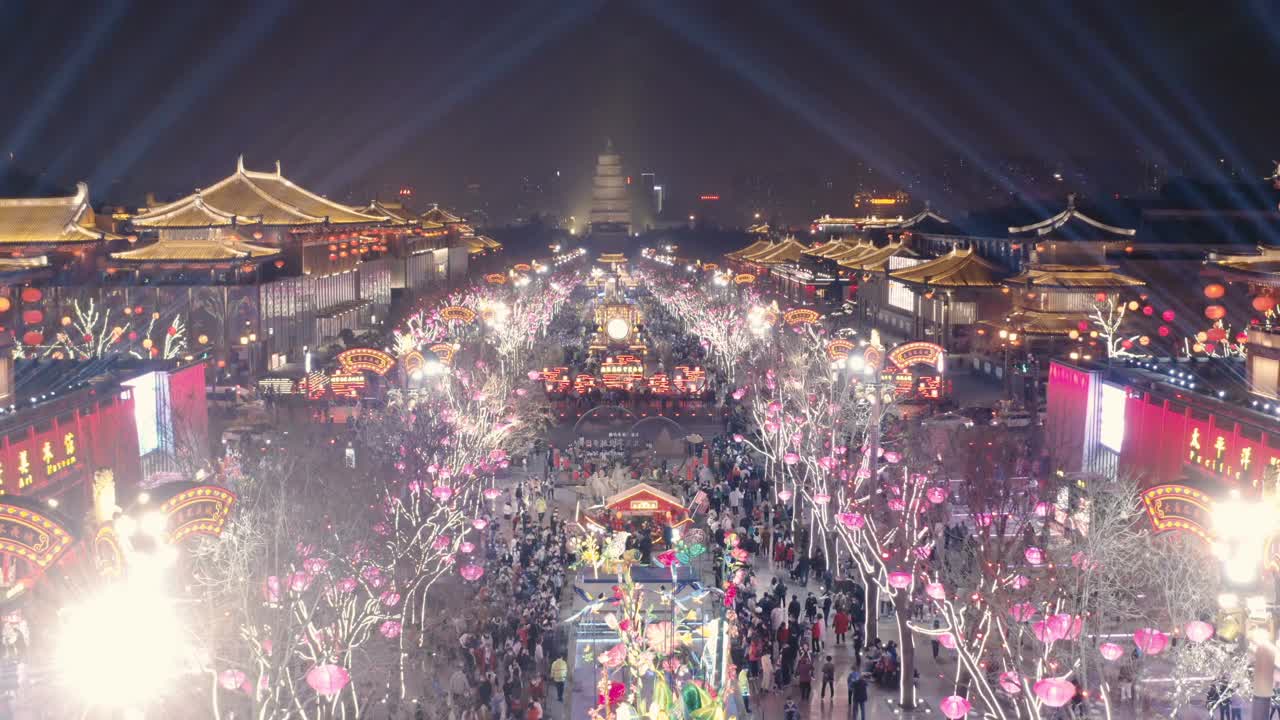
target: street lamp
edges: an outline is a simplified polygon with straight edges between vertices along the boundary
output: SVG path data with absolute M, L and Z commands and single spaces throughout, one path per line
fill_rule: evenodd
M 1245 632 L 1246 642 L 1252 641 L 1254 646 L 1254 663 L 1252 697 L 1249 714 L 1250 720 L 1267 720 L 1270 714 L 1274 684 L 1275 648 L 1271 641 L 1268 605 L 1269 599 L 1263 583 L 1267 549 L 1278 530 L 1275 508 L 1267 501 L 1243 499 L 1238 490 L 1232 490 L 1230 498 L 1216 504 L 1212 516 L 1215 535 L 1213 551 L 1223 564 L 1223 578 L 1226 591 L 1218 598 L 1223 610 L 1234 611 L 1239 609 L 1242 595 L 1249 625 L 1254 628 L 1253 632 Z

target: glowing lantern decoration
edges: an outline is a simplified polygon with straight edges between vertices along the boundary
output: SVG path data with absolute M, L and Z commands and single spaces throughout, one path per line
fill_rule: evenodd
M 400 594 L 392 590 L 386 590 L 380 596 L 380 602 L 386 607 L 393 607 L 399 604 L 401 598 Z
M 1139 303 L 1136 301 L 1130 301 L 1127 305 L 1127 309 L 1130 311 L 1137 311 L 1139 308 Z
M 463 541 L 459 546 L 459 551 L 465 554 L 471 554 L 475 549 L 475 544 L 468 541 Z
M 1207 341 L 1214 342 L 1221 342 L 1227 338 L 1227 334 L 1225 329 L 1219 327 L 1215 327 L 1210 329 L 1205 333 Z
M 240 687 L 246 681 L 246 677 L 245 673 L 239 670 L 229 669 L 219 673 L 218 678 L 219 685 L 224 689 L 229 690 L 234 690 Z
M 1197 620 L 1189 623 L 1185 626 L 1185 633 L 1187 638 L 1193 642 L 1200 643 L 1207 641 L 1214 635 L 1214 629 L 1212 625 L 1206 622 Z
M 1034 636 L 1041 642 L 1047 645 L 1052 643 L 1061 638 L 1055 634 L 1048 620 L 1036 621 L 1032 626 Z
M 26 287 L 21 291 L 20 296 L 23 303 L 32 303 L 39 302 L 43 296 L 41 289 L 30 287 Z
M 11 309 L 12 305 L 11 300 L 7 297 L 0 296 L 0 313 L 6 312 Z
M 23 336 L 23 342 L 28 345 L 40 345 L 43 341 L 43 334 L 38 331 L 28 331 Z
M 350 682 L 350 676 L 348 671 L 340 666 L 332 664 L 322 664 L 314 667 L 308 671 L 305 677 L 307 683 L 318 695 L 329 697 L 336 695 Z
M 72 324 L 72 319 L 68 316 L 63 316 L 60 320 L 62 326 L 68 326 Z
M 1154 315 L 1154 308 L 1149 305 L 1142 307 L 1142 313 L 1146 316 L 1150 316 Z
M 1047 620 L 1049 627 L 1056 639 L 1062 639 L 1067 638 L 1070 632 L 1074 619 L 1072 615 L 1064 613 L 1060 613 L 1049 617 Z
M 1068 333 L 1068 337 L 1072 340 L 1076 340 L 1080 338 L 1080 334 L 1078 330 L 1072 328 Z
M 1171 332 L 1170 328 L 1166 325 L 1161 325 L 1157 330 L 1159 337 L 1168 337 Z
M 1139 344 L 1143 346 L 1147 346 L 1150 344 L 1150 340 L 1149 336 L 1144 335 L 1139 337 Z
M 435 550 L 443 550 L 449 547 L 452 539 L 447 535 L 438 535 L 432 543 L 432 548 Z
M 1123 349 L 1128 350 L 1132 349 L 1133 345 L 1132 341 L 1128 339 L 1121 340 L 1121 345 Z
M 1172 310 L 1166 310 L 1161 314 L 1161 318 L 1164 322 L 1169 323 L 1173 322 L 1176 317 L 1176 313 Z
M 474 582 L 484 575 L 484 568 L 481 566 L 473 564 L 469 564 L 464 566 L 459 570 L 464 579 L 470 582 Z
M 860 514 L 856 513 L 847 512 L 837 514 L 837 520 L 850 529 L 861 529 L 865 524 L 865 518 Z
M 936 505 L 943 503 L 947 499 L 948 493 L 947 489 L 940 487 L 931 487 L 926 492 L 926 496 L 929 501 L 930 502 Z
M 1103 303 L 1107 301 L 1107 294 L 1103 292 L 1095 293 L 1095 301 L 1099 303 Z
M 1017 672 L 1007 671 L 1000 674 L 998 680 L 1001 688 L 1006 692 L 1012 695 L 1020 694 L 1021 690 L 1021 679 Z
M 895 451 L 889 451 L 884 454 L 884 458 L 888 463 L 893 464 L 897 464 L 901 459 L 901 454 Z
M 1010 615 L 1019 622 L 1026 622 L 1032 619 L 1036 613 L 1036 609 L 1034 605 L 1028 602 L 1015 603 L 1010 609 Z
M 483 491 L 483 495 L 486 500 L 492 501 L 496 499 L 501 496 L 502 492 L 500 489 L 495 488 L 487 488 Z
M 153 347 L 154 343 L 150 338 L 145 338 L 142 342 L 142 347 L 149 350 Z
M 285 265 L 285 261 L 283 260 L 277 260 L 272 264 L 278 269 L 282 269 Z
M 1151 655 L 1156 655 L 1163 651 L 1168 646 L 1169 640 L 1168 636 L 1161 631 L 1151 628 L 1142 628 L 1134 632 L 1133 637 L 1136 645 L 1144 654 Z
M 965 698 L 957 695 L 953 695 L 943 698 L 939 703 L 939 708 L 942 714 L 950 720 L 958 720 L 966 716 L 971 708 L 971 703 Z
M 788 465 L 794 465 L 798 463 L 800 459 L 800 457 L 797 453 L 793 452 L 788 452 L 784 454 L 783 459 L 784 463 Z
M 1037 681 L 1033 687 L 1034 692 L 1045 705 L 1056 708 L 1065 706 L 1074 696 L 1076 692 L 1076 686 L 1067 680 L 1059 678 L 1047 678 Z
M 402 626 L 401 622 L 393 620 L 388 620 L 380 624 L 379 631 L 385 638 L 394 639 L 400 636 L 402 631 Z
M 1271 310 L 1276 306 L 1276 300 L 1272 297 L 1268 295 L 1258 295 L 1251 302 L 1252 307 L 1259 313 L 1266 313 Z
M 448 485 L 439 485 L 433 488 L 432 493 L 435 498 L 442 502 L 446 502 L 454 495 L 454 489 Z
M 1043 550 L 1037 547 L 1027 547 L 1024 552 L 1024 557 L 1028 563 L 1034 566 L 1038 566 L 1044 562 L 1044 554 Z
M 777 491 L 777 498 L 783 502 L 787 502 L 794 496 L 791 490 L 787 488 L 783 488 L 782 490 Z
M 1121 658 L 1125 653 L 1125 649 L 1121 646 L 1115 643 L 1107 642 L 1099 644 L 1098 649 L 1103 658 L 1108 661 L 1113 662 Z
M 887 581 L 890 587 L 900 590 L 905 589 L 911 585 L 912 579 L 911 573 L 900 571 L 896 571 L 888 573 Z
M 22 313 L 23 322 L 28 325 L 35 325 L 43 322 L 44 316 L 42 311 L 38 310 L 27 310 Z
M 956 648 L 956 638 L 952 633 L 947 632 L 938 636 L 939 644 L 946 649 L 953 650 Z
M 207 344 L 209 340 L 208 335 L 200 334 L 197 339 L 200 344 Z
M 897 512 L 902 512 L 905 508 L 905 502 L 899 498 L 891 498 L 887 504 L 890 510 Z
M 1222 298 L 1225 294 L 1225 288 L 1220 284 L 1216 283 L 1212 283 L 1204 287 L 1203 293 L 1206 298 L 1213 299 L 1217 299 Z
M 940 601 L 945 599 L 946 595 L 945 586 L 941 583 L 934 582 L 932 583 L 927 583 L 924 587 L 924 592 L 929 598 Z
M 830 495 L 822 492 L 818 492 L 813 494 L 813 499 L 815 503 L 821 505 L 825 505 L 829 503 L 830 499 Z
M 1204 313 L 1207 318 L 1211 320 L 1218 320 L 1226 316 L 1226 311 L 1224 307 L 1220 305 L 1210 305 L 1205 308 Z
M 1082 333 L 1089 331 L 1089 323 L 1086 321 L 1079 321 L 1077 324 L 1077 330 Z
M 479 516 L 478 518 L 473 519 L 472 523 L 473 527 L 477 530 L 484 530 L 488 524 L 488 520 Z

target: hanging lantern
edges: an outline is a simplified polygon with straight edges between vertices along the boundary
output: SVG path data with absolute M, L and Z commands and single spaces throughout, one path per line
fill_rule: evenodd
M 1134 632 L 1133 637 L 1136 645 L 1145 655 L 1155 655 L 1160 653 L 1168 646 L 1169 640 L 1168 636 L 1164 633 L 1158 630 L 1151 628 L 1143 628 Z
M 435 550 L 443 550 L 448 548 L 451 542 L 451 538 L 447 535 L 439 535 L 432 541 L 432 548 Z
M 1171 329 L 1166 325 L 1162 325 L 1158 328 L 1157 332 L 1160 337 L 1167 337 L 1171 334 Z
M 446 502 L 454 495 L 454 489 L 448 485 L 438 485 L 433 488 L 432 493 L 434 497 L 442 502 Z
M 1139 303 L 1136 301 L 1130 301 L 1127 305 L 1127 309 L 1130 311 L 1137 311 L 1139 308 Z
M 1108 661 L 1113 662 L 1123 657 L 1125 653 L 1125 649 L 1121 646 L 1115 643 L 1107 642 L 1099 644 L 1098 649 L 1103 658 Z
M 1218 327 L 1212 327 L 1205 333 L 1207 341 L 1214 342 L 1221 342 L 1227 338 L 1227 333 L 1225 329 Z
M 21 290 L 20 297 L 23 303 L 32 303 L 39 302 L 44 295 L 40 289 L 32 287 L 26 287 Z
M 1218 320 L 1226 316 L 1226 311 L 1224 307 L 1220 305 L 1210 305 L 1205 308 L 1204 313 L 1207 318 L 1211 320 Z
M 945 697 L 939 702 L 939 709 L 944 716 L 950 720 L 958 720 L 966 716 L 971 708 L 971 704 L 966 698 L 956 695 Z
M 924 593 L 930 598 L 939 601 L 945 600 L 946 592 L 943 583 L 933 582 L 931 583 L 927 583 L 924 587 Z
M 466 564 L 459 570 L 464 579 L 470 582 L 474 582 L 484 575 L 484 568 L 481 566 L 473 564 Z
M 261 240 L 263 237 L 263 232 L 260 230 L 252 232 L 252 237 L 256 240 Z
M 911 573 L 900 571 L 897 571 L 888 573 L 887 582 L 890 587 L 900 590 L 908 588 L 912 582 L 912 577 Z
M 936 486 L 929 488 L 926 492 L 926 497 L 932 504 L 937 505 L 942 504 L 948 498 L 948 490 L 945 488 Z
M 1225 294 L 1225 289 L 1221 284 L 1215 283 L 1211 283 L 1203 288 L 1203 293 L 1206 298 L 1213 299 L 1217 299 L 1222 298 Z
M 783 488 L 776 493 L 779 500 L 785 503 L 789 501 L 793 496 L 793 494 L 791 490 L 787 488 Z
M 899 498 L 891 498 L 887 504 L 890 510 L 897 512 L 901 512 L 905 510 L 905 502 Z
M 1033 687 L 1035 693 L 1045 705 L 1056 708 L 1065 706 L 1075 696 L 1076 686 L 1072 683 L 1062 678 L 1048 678 L 1037 681 Z
M 1107 294 L 1104 292 L 1099 292 L 1095 294 L 1095 301 L 1099 303 L 1105 303 L 1107 300 Z
M 323 664 L 314 667 L 308 671 L 305 677 L 307 683 L 318 695 L 329 697 L 336 695 L 350 682 L 350 676 L 348 671 L 340 666 L 332 664 Z
M 500 489 L 494 488 L 486 488 L 482 493 L 485 499 L 492 501 L 501 496 L 502 492 Z
M 459 546 L 458 551 L 464 554 L 468 554 L 472 553 L 475 549 L 475 544 L 468 541 L 463 541 Z
M 939 644 L 946 649 L 953 650 L 956 648 L 956 638 L 952 633 L 947 632 L 938 636 Z
M 1271 310 L 1275 307 L 1276 303 L 1275 299 L 1268 295 L 1258 295 L 1251 302 L 1252 307 L 1259 313 L 1265 313 Z
M 865 519 L 861 514 L 849 512 L 837 514 L 837 518 L 840 523 L 851 529 L 861 529 L 865 524 Z
M 394 639 L 400 636 L 402 631 L 402 626 L 401 622 L 393 620 L 387 620 L 380 625 L 379 631 L 386 639 Z
M 481 531 L 485 529 L 489 523 L 488 524 L 488 520 L 482 517 L 478 517 L 472 520 L 472 524 L 475 529 Z
M 277 260 L 273 263 L 276 268 L 280 269 L 284 268 L 286 264 L 284 260 Z
M 1063 639 L 1067 637 L 1070 631 L 1073 620 L 1072 615 L 1065 613 L 1059 613 L 1049 617 L 1046 621 L 1055 639 Z
M 0 296 L 0 313 L 4 313 L 11 309 L 12 305 L 10 298 L 4 296 Z
M 1079 331 L 1075 329 L 1071 329 L 1068 333 L 1068 337 L 1073 340 L 1079 339 L 1080 335 Z
M 23 322 L 28 325 L 36 325 L 42 323 L 44 318 L 43 312 L 39 310 L 25 310 L 22 314 Z
M 219 685 L 226 690 L 236 690 L 245 682 L 246 678 L 245 673 L 239 670 L 229 669 L 219 673 L 218 678 Z
M 1142 313 L 1146 316 L 1150 316 L 1154 315 L 1154 308 L 1149 305 L 1142 307 Z
M 794 465 L 798 463 L 800 459 L 800 457 L 797 453 L 788 451 L 784 454 L 783 459 L 784 463 L 788 465 Z
M 826 493 L 822 492 L 818 492 L 813 494 L 813 500 L 816 504 L 821 505 L 825 505 L 829 503 L 830 499 L 830 495 Z
M 897 464 L 901 459 L 901 454 L 895 451 L 889 451 L 884 453 L 884 458 L 888 463 L 893 464 Z
M 998 680 L 1001 688 L 1006 692 L 1012 695 L 1020 694 L 1021 690 L 1021 679 L 1017 672 L 1007 671 L 1000 674 Z
M 1171 310 L 1165 310 L 1161 315 L 1162 320 L 1167 323 L 1173 322 L 1176 317 L 1175 311 Z
M 1083 333 L 1089 331 L 1089 323 L 1086 321 L 1079 321 L 1077 324 L 1077 328 L 1079 332 Z
M 1010 608 L 1010 615 L 1019 622 L 1026 622 L 1032 619 L 1036 613 L 1036 608 L 1032 603 L 1028 602 L 1015 603 Z
M 1043 550 L 1037 547 L 1027 547 L 1024 552 L 1024 557 L 1029 564 L 1034 566 L 1038 566 L 1044 562 L 1044 554 Z
M 1035 637 L 1041 642 L 1047 645 L 1052 643 L 1060 639 L 1054 632 L 1048 620 L 1043 620 L 1033 623 L 1032 630 Z

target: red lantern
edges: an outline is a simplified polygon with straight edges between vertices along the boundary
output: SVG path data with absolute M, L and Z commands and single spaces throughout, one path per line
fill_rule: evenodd
M 1056 708 L 1065 706 L 1075 696 L 1076 688 L 1074 684 L 1064 679 L 1058 678 L 1046 678 L 1036 682 L 1033 688 L 1035 693 L 1045 705 Z
M 1154 308 L 1149 305 L 1142 307 L 1142 313 L 1147 316 L 1152 316 L 1154 313 Z
M 328 249 L 332 252 L 336 251 L 338 248 L 336 244 L 329 244 Z
M 1121 347 L 1126 350 L 1132 349 L 1134 343 L 1130 340 L 1126 339 L 1121 342 Z
M 21 299 L 24 303 L 33 303 L 38 302 L 42 299 L 43 295 L 40 289 L 32 287 L 27 287 L 22 290 L 20 295 Z
M 43 334 L 38 331 L 28 331 L 23 336 L 23 342 L 28 345 L 40 345 L 43 341 Z
M 261 240 L 263 237 L 263 233 L 259 230 L 260 231 L 255 231 L 252 236 L 256 240 Z
M 1214 342 L 1220 342 L 1226 339 L 1227 335 L 1226 331 L 1222 328 L 1215 327 L 1209 329 L 1205 334 L 1207 340 Z
M 1251 305 L 1258 313 L 1265 313 L 1271 310 L 1275 307 L 1276 303 L 1275 299 L 1268 295 L 1260 295 L 1252 299 Z
M 473 564 L 467 564 L 460 569 L 460 573 L 468 582 L 474 582 L 484 575 L 484 568 L 481 566 Z
M 1077 328 L 1079 332 L 1087 332 L 1089 329 L 1089 323 L 1086 321 L 1079 321 L 1077 324 Z
M 339 258 L 338 257 L 335 253 L 330 253 L 329 258 L 330 261 L 335 261 Z
M 1248 341 L 1248 332 L 1240 332 L 1236 334 L 1235 338 L 1238 343 L 1244 343 Z
M 33 325 L 40 324 L 44 318 L 43 312 L 39 310 L 27 310 L 22 313 L 24 323 L 28 325 Z
M 1164 337 L 1168 337 L 1171 332 L 1170 328 L 1167 325 L 1163 325 L 1158 328 L 1157 332 L 1159 336 Z
M 1220 305 L 1210 305 L 1205 308 L 1204 313 L 1207 318 L 1211 320 L 1217 320 L 1223 318 L 1226 314 L 1226 309 Z
M 323 664 L 314 667 L 306 673 L 306 682 L 318 695 L 329 697 L 337 694 L 350 682 L 350 676 L 347 670 L 338 665 L 330 664 Z
M 140 316 L 143 312 L 142 306 L 135 306 L 134 311 L 135 314 L 139 314 Z
M 1174 310 L 1165 310 L 1161 315 L 1162 320 L 1167 323 L 1173 322 L 1176 316 Z
M 274 264 L 276 268 L 283 268 L 285 265 L 285 261 L 283 260 L 275 260 Z
M 912 579 L 911 573 L 899 571 L 888 573 L 887 581 L 890 587 L 900 590 L 905 589 L 911 585 Z
M 1210 299 L 1219 299 L 1225 295 L 1225 288 L 1220 284 L 1216 283 L 1212 283 L 1204 287 L 1203 292 L 1204 296 Z
M 129 340 L 133 341 L 137 341 L 138 336 L 137 332 L 133 331 L 129 331 L 128 336 Z
M 178 331 L 176 327 L 172 326 L 170 326 L 167 331 L 168 335 L 172 336 L 176 335 Z

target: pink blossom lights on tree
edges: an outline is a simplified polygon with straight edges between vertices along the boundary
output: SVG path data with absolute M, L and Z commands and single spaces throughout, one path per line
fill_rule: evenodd
M 1158 630 L 1151 628 L 1142 628 L 1134 632 L 1133 636 L 1135 644 L 1140 651 L 1147 655 L 1156 655 L 1166 649 L 1169 643 L 1169 639 L 1166 634 Z
M 1187 638 L 1192 642 L 1201 643 L 1206 641 L 1213 637 L 1215 631 L 1213 625 L 1203 621 L 1197 620 L 1188 623 L 1184 629 Z
M 460 569 L 460 573 L 464 579 L 470 582 L 474 582 L 484 575 L 484 568 L 481 566 L 473 564 L 466 564 Z
M 943 698 L 939 703 L 939 709 L 942 714 L 950 720 L 958 720 L 966 716 L 972 707 L 970 701 L 963 697 L 956 695 L 951 695 Z
M 1037 697 L 1047 706 L 1057 708 L 1065 706 L 1076 693 L 1076 685 L 1062 678 L 1046 678 L 1038 681 L 1034 684 L 1033 689 Z
M 308 685 L 319 695 L 329 697 L 336 695 L 342 691 L 350 681 L 349 672 L 343 667 L 332 664 L 321 664 L 312 668 L 307 673 L 305 678 Z
M 1103 658 L 1109 661 L 1113 662 L 1123 657 L 1125 653 L 1125 649 L 1121 646 L 1115 643 L 1107 642 L 1099 644 L 1098 649 Z

